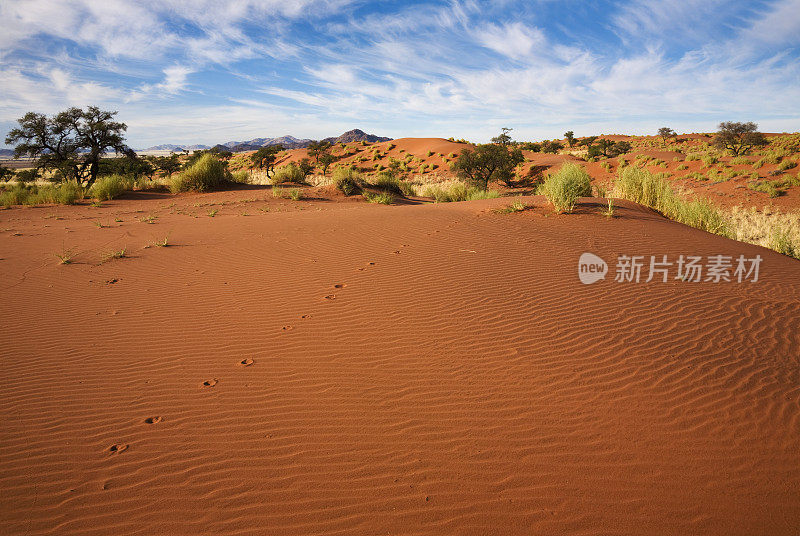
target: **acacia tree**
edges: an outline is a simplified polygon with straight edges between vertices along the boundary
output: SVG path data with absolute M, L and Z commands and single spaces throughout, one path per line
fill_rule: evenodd
M 329 153 L 331 149 L 332 145 L 330 142 L 324 140 L 320 141 L 311 141 L 308 146 L 307 149 L 308 156 L 314 159 L 316 165 L 320 165 L 320 160 L 323 155 Z
M 331 164 L 338 160 L 338 158 L 330 153 L 327 152 L 320 155 L 319 160 L 319 166 L 321 167 L 324 177 Z
M 665 145 L 668 139 L 677 135 L 675 131 L 668 127 L 662 127 L 658 129 L 658 134 L 662 139 Z
M 743 123 L 741 122 L 721 122 L 718 127 L 718 131 L 714 140 L 714 144 L 717 148 L 730 151 L 735 157 L 741 154 L 745 154 L 753 147 L 766 145 L 767 141 L 764 135 L 757 131 L 757 125 L 752 122 Z
M 251 155 L 251 159 L 255 167 L 259 169 L 266 169 L 267 177 L 269 178 L 274 170 L 274 165 L 277 158 L 277 153 L 283 150 L 283 145 L 275 145 L 261 148 Z
M 15 175 L 14 171 L 4 166 L 0 165 L 0 181 L 6 181 L 8 180 Z
M 298 164 L 298 168 L 302 174 L 304 181 L 312 173 L 314 169 L 314 165 L 310 161 L 308 158 L 302 158 Z
M 14 157 L 28 156 L 36 159 L 36 169 L 45 170 L 58 170 L 65 179 L 72 178 L 92 184 L 97 178 L 100 160 L 103 154 L 110 150 L 135 158 L 135 152 L 125 145 L 124 134 L 127 128 L 125 124 L 113 120 L 117 112 L 104 111 L 95 106 L 90 106 L 85 110 L 74 107 L 49 118 L 43 114 L 30 112 L 18 120 L 18 127 L 10 131 L 5 140 L 5 144 L 16 145 Z
M 170 177 L 181 168 L 181 163 L 177 154 L 173 154 L 169 156 L 153 156 L 146 158 L 156 171 L 160 171 Z
M 457 160 L 452 164 L 452 168 L 460 178 L 481 189 L 487 190 L 489 182 L 493 180 L 500 180 L 510 185 L 514 175 L 514 168 L 524 160 L 521 150 L 517 149 L 509 151 L 507 147 L 497 144 L 482 144 L 476 146 L 473 150 L 463 149 Z
M 501 134 L 496 137 L 492 138 L 492 143 L 498 144 L 506 147 L 512 143 L 512 138 L 508 133 L 513 130 L 512 128 L 502 127 L 501 130 Z
M 574 133 L 573 131 L 567 131 L 564 135 L 568 143 L 571 149 L 574 145 L 575 140 Z

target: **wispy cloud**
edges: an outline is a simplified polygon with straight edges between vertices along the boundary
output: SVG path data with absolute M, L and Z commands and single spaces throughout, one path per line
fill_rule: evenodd
M 765 125 L 800 125 L 800 113 L 793 104 L 800 101 L 800 0 L 673 0 L 611 1 L 579 6 L 553 2 L 441 0 L 402 5 L 345 0 L 234 0 L 230 2 L 200 0 L 188 8 L 179 0 L 17 0 L 0 3 L 0 18 L 6 22 L 0 40 L 0 123 L 6 124 L 29 110 L 52 112 L 69 105 L 97 104 L 119 110 L 134 145 L 153 140 L 213 142 L 284 133 L 320 138 L 357 123 L 391 135 L 446 134 L 487 140 L 499 125 L 514 126 L 516 136 L 532 138 L 549 137 L 582 127 L 610 130 L 652 129 L 667 123 L 677 130 L 705 125 L 707 130 L 723 119 L 760 121 Z

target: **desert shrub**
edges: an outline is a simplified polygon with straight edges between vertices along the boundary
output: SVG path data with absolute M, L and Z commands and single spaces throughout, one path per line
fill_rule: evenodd
M 737 156 L 739 157 L 734 157 L 730 162 L 734 165 L 751 165 L 753 161 L 749 158 L 742 156 Z
M 688 165 L 686 164 L 679 164 L 676 168 L 676 170 L 684 170 L 688 169 Z
M 84 197 L 84 190 L 82 186 L 75 181 L 68 181 L 55 185 L 49 185 L 41 186 L 33 185 L 27 186 L 19 181 L 11 187 L 0 192 L 0 205 L 7 207 L 14 205 L 35 205 L 48 203 L 70 205 L 75 203 Z
M 249 171 L 245 170 L 240 170 L 231 173 L 231 180 L 236 183 L 243 184 L 249 184 L 251 179 Z
M 403 191 L 400 185 L 401 181 L 397 179 L 393 173 L 385 171 L 375 175 L 371 181 L 372 185 L 384 191 L 392 193 L 396 195 L 403 195 Z
M 694 154 L 690 154 L 686 156 L 685 160 L 688 161 L 699 161 L 700 159 L 700 155 Z
M 556 172 L 546 178 L 540 189 L 557 211 L 569 213 L 573 210 L 578 198 L 592 196 L 591 180 L 589 175 L 584 168 L 575 164 L 566 163 Z
M 290 183 L 303 184 L 305 177 L 299 166 L 293 163 L 287 165 L 276 169 L 274 174 L 271 179 L 272 184 L 275 185 L 286 183 Z
M 687 225 L 727 237 L 728 231 L 727 223 L 718 209 L 704 200 L 685 200 L 673 191 L 668 181 L 657 177 L 645 170 L 629 167 L 620 171 L 614 190 L 614 196 L 630 200 L 654 209 L 669 218 Z
M 357 193 L 361 190 L 361 185 L 364 181 L 362 175 L 358 172 L 348 167 L 337 167 L 333 174 L 332 180 L 335 187 L 340 191 L 347 196 Z
M 125 191 L 133 188 L 134 179 L 114 174 L 99 177 L 89 190 L 89 195 L 99 201 L 110 200 L 120 195 Z
M 400 180 L 402 181 L 398 181 L 398 185 L 400 189 L 402 196 L 406 197 L 415 195 L 415 189 L 413 183 L 406 181 Z
M 391 192 L 386 191 L 378 193 L 371 193 L 363 190 L 363 196 L 366 201 L 371 203 L 375 203 L 389 205 L 393 203 L 395 198 Z
M 714 155 L 705 155 L 701 157 L 701 159 L 704 165 L 709 166 L 716 164 L 719 162 L 719 158 Z
M 793 161 L 789 160 L 783 160 L 778 166 L 778 170 L 784 171 L 795 168 L 797 165 L 797 163 Z
M 189 191 L 205 191 L 219 186 L 231 180 L 231 175 L 224 163 L 216 158 L 212 153 L 205 153 L 197 159 L 197 161 L 187 169 L 182 172 L 172 176 L 169 184 L 170 190 L 174 193 Z
M 453 180 L 435 184 L 412 185 L 414 195 L 433 198 L 435 202 L 439 203 L 448 202 L 455 202 L 484 199 L 488 199 L 500 197 L 500 193 L 495 190 L 486 190 L 476 187 L 471 187 L 459 180 Z
M 767 194 L 771 198 L 775 198 L 781 196 L 786 192 L 776 187 L 776 186 L 772 181 L 761 181 L 757 182 L 748 184 L 748 188 L 754 191 L 763 193 Z

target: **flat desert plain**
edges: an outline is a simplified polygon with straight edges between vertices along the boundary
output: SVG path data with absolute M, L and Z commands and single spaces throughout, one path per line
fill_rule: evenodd
M 274 198 L 255 186 L 237 190 L 177 196 L 143 192 L 93 206 L 22 207 L 0 212 L 0 334 L 2 362 L 0 381 L 0 533 L 33 535 L 182 534 L 270 535 L 637 534 L 797 535 L 800 514 L 800 263 L 769 250 L 711 235 L 665 219 L 648 209 L 620 201 L 613 219 L 601 216 L 602 200 L 583 199 L 575 214 L 556 215 L 541 197 L 523 198 L 531 207 L 515 214 L 496 213 L 509 199 L 437 204 L 378 205 L 332 196 L 293 201 Z M 678 255 L 762 257 L 758 282 L 614 282 L 613 264 L 619 255 Z M 610 262 L 606 280 L 585 286 L 578 279 L 578 258 L 589 251 Z M 56 254 L 72 251 L 72 264 L 60 264 Z

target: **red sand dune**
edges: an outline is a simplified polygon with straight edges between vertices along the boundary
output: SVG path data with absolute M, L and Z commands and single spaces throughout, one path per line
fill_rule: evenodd
M 0 211 L 2 379 L 0 405 L 5 421 L 0 432 L 0 533 L 33 535 L 178 534 L 721 534 L 796 534 L 800 521 L 799 403 L 800 263 L 776 253 L 691 229 L 624 202 L 610 220 L 588 199 L 574 215 L 553 215 L 541 198 L 526 198 L 537 207 L 517 214 L 493 213 L 508 200 L 388 207 L 344 200 L 287 201 L 274 199 L 261 188 L 177 197 L 143 193 L 93 207 L 40 207 Z M 586 287 L 577 280 L 577 259 L 586 250 L 612 261 L 618 255 L 760 255 L 764 258 L 758 283 L 614 283 L 611 279 Z M 58 265 L 54 253 L 76 246 L 75 264 Z M 125 248 L 128 257 L 99 264 L 102 252 Z M 143 247 L 168 235 L 171 247 Z

